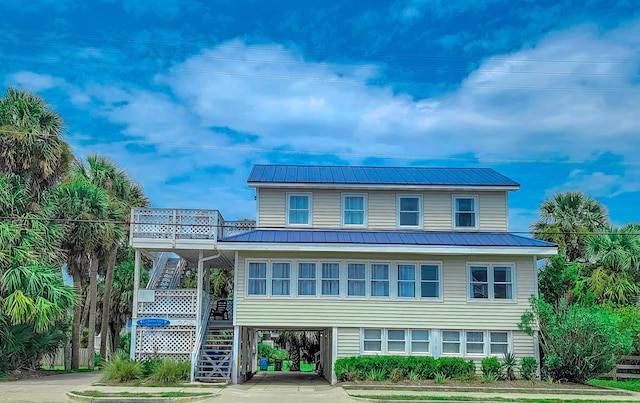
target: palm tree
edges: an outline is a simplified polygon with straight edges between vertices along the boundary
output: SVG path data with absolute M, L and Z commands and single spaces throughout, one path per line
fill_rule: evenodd
M 103 156 L 94 154 L 86 156 L 87 164 L 76 163 L 72 170 L 73 176 L 85 179 L 94 185 L 102 188 L 110 195 L 110 210 L 120 212 L 119 217 L 114 217 L 130 222 L 130 212 L 132 207 L 142 207 L 148 205 L 148 199 L 144 196 L 141 186 L 130 178 L 127 173 L 118 167 L 114 162 Z M 101 261 L 106 263 L 105 284 L 102 302 L 103 311 L 100 331 L 101 335 L 100 356 L 104 361 L 107 357 L 107 337 L 109 326 L 109 315 L 110 309 L 111 299 L 110 295 L 113 287 L 113 277 L 116 264 L 117 250 L 121 245 L 125 235 L 128 231 L 128 226 L 118 226 L 118 231 L 103 241 L 102 257 Z M 92 331 L 90 326 L 90 336 Z
M 584 257 L 587 235 L 591 232 L 604 228 L 609 224 L 608 214 L 605 206 L 581 192 L 565 192 L 557 194 L 550 199 L 544 201 L 540 207 L 540 218 L 531 225 L 534 235 L 538 239 L 556 243 L 565 249 L 567 260 L 571 262 Z
M 95 322 L 95 300 L 97 296 L 97 270 L 99 265 L 98 257 L 102 241 L 115 231 L 110 221 L 112 217 L 110 206 L 111 199 L 104 189 L 96 186 L 82 178 L 75 178 L 59 186 L 55 192 L 55 201 L 59 217 L 68 219 L 65 236 L 62 245 L 67 252 L 67 267 L 73 278 L 76 289 L 81 292 L 84 278 L 89 278 L 89 287 L 85 304 L 90 303 L 94 307 L 93 318 Z M 79 304 L 74 312 L 72 335 L 72 369 L 77 369 L 79 365 L 79 349 L 82 311 Z M 89 366 L 93 367 L 93 356 L 89 360 Z M 94 343 L 89 339 L 90 347 Z
M 5 96 L 0 99 L 0 173 L 13 173 L 24 178 L 31 194 L 37 201 L 44 190 L 51 188 L 65 175 L 73 158 L 69 147 L 60 137 L 62 130 L 62 119 L 58 114 L 50 110 L 49 106 L 42 98 L 24 91 L 9 88 Z
M 301 350 L 304 350 L 304 354 L 307 360 L 312 360 L 314 352 L 319 351 L 319 331 L 280 331 L 276 343 L 288 351 L 291 362 L 290 371 L 300 371 Z

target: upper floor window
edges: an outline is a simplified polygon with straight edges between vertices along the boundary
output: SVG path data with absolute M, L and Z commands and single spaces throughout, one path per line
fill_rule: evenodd
M 312 198 L 311 193 L 287 193 L 287 225 L 300 226 L 311 226 L 311 216 L 312 212 L 311 208 L 312 204 Z
M 340 293 L 340 267 L 339 263 L 322 263 L 322 296 L 338 296 Z
M 367 198 L 365 194 L 342 194 L 342 226 L 366 226 L 367 218 Z
M 478 204 L 476 196 L 453 196 L 453 207 L 454 215 L 453 213 L 454 227 L 457 228 L 478 228 L 478 215 L 477 208 Z
M 272 295 L 290 295 L 290 263 L 286 262 L 273 262 L 272 265 Z M 249 264 L 255 264 L 254 262 Z
M 513 277 L 513 266 L 502 264 L 487 265 L 489 264 L 470 264 L 468 268 L 469 284 L 469 298 L 474 299 L 503 300 L 510 300 L 514 299 L 514 295 L 513 288 L 514 284 Z
M 397 195 L 397 219 L 398 227 L 418 228 L 422 228 L 422 195 Z
M 348 285 L 348 296 L 366 296 L 366 265 L 363 263 L 347 263 Z
M 435 264 L 424 264 L 420 266 L 421 270 L 421 282 L 420 286 L 421 294 L 420 296 L 423 298 L 440 298 L 440 266 Z
M 371 264 L 371 296 L 382 297 L 389 297 L 389 264 Z
M 247 291 L 248 295 L 267 295 L 267 266 L 266 262 L 249 262 L 248 279 L 248 289 Z
M 316 263 L 299 263 L 298 268 L 298 295 L 303 296 L 316 296 Z

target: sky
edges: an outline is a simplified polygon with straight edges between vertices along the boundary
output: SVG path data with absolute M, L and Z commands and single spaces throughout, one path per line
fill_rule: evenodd
M 615 226 L 639 220 L 640 168 L 640 8 L 635 0 L 534 1 L 528 0 L 266 1 L 147 0 L 37 1 L 0 0 L 0 85 L 32 91 L 45 98 L 65 120 L 65 138 L 77 156 L 98 153 L 110 157 L 143 186 L 154 207 L 219 209 L 227 220 L 255 217 L 254 191 L 245 184 L 253 163 L 493 168 L 520 183 L 522 188 L 509 196 L 509 230 L 527 231 L 542 200 L 566 190 L 582 190 L 606 205 Z

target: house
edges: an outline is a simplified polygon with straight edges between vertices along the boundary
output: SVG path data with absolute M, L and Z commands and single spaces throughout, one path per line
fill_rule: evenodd
M 538 355 L 534 339 L 517 330 L 521 315 L 529 308 L 528 297 L 537 293 L 536 261 L 558 253 L 554 244 L 508 233 L 508 194 L 519 189 L 518 183 L 490 169 L 255 165 L 247 182 L 256 191 L 257 221 L 227 222 L 217 210 L 134 209 L 130 243 L 136 250 L 136 274 L 143 253 L 155 257 L 154 275 L 145 289 L 135 290 L 132 357 L 139 358 L 160 355 L 193 360 L 193 379 L 226 379 L 239 383 L 250 377 L 257 366 L 257 332 L 262 329 L 319 330 L 323 374 L 329 382 L 336 382 L 332 369 L 337 358 L 368 354 L 454 356 L 479 361 L 486 356 L 513 352 L 520 357 Z M 234 293 L 228 316 L 212 318 L 209 313 L 217 304 L 209 299 L 208 278 L 210 267 L 234 268 Z M 198 289 L 176 289 L 181 272 L 188 266 L 197 267 Z M 168 258 L 170 252 L 180 257 Z

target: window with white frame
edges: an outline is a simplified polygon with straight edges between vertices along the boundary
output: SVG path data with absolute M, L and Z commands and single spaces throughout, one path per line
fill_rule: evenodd
M 378 297 L 389 297 L 389 264 L 375 263 L 371 265 L 371 296 Z
M 490 354 L 495 355 L 502 355 L 506 354 L 509 350 L 509 332 L 490 332 Z
M 415 285 L 416 281 L 415 270 L 415 265 L 411 264 L 398 264 L 398 282 L 397 287 L 398 297 L 405 298 L 415 298 Z
M 311 225 L 311 193 L 287 193 L 287 225 L 297 225 L 306 226 Z
M 473 355 L 477 354 L 478 355 L 484 354 L 484 332 L 480 331 L 465 331 L 466 340 L 466 344 L 465 348 L 466 350 L 466 354 Z
M 247 291 L 248 295 L 267 295 L 267 262 L 250 262 L 248 270 L 248 289 Z
M 476 299 L 501 300 L 514 300 L 513 285 L 513 266 L 502 264 L 470 264 L 468 268 L 469 276 L 469 299 Z
M 363 352 L 382 352 L 382 329 L 364 329 L 363 334 Z
M 440 266 L 435 264 L 421 264 L 420 267 L 421 276 L 420 281 L 420 296 L 423 298 L 440 298 Z
M 406 350 L 406 345 L 405 330 L 399 329 L 388 329 L 387 332 L 387 353 L 404 353 Z
M 461 331 L 442 331 L 442 354 L 460 354 L 461 336 Z
M 342 222 L 343 226 L 365 226 L 367 218 L 367 199 L 365 194 L 344 194 L 342 197 Z
M 366 265 L 363 263 L 347 263 L 348 296 L 366 296 Z
M 340 267 L 339 263 L 328 263 L 324 262 L 321 267 L 322 273 L 322 292 L 321 290 L 323 296 L 338 296 L 340 293 L 340 289 L 339 285 L 340 281 L 339 276 L 340 278 Z
M 430 346 L 429 342 L 430 338 L 429 330 L 421 330 L 415 329 L 411 331 L 411 347 L 410 352 L 417 354 L 425 354 L 430 352 Z
M 303 296 L 316 296 L 316 263 L 298 263 L 298 295 Z
M 477 196 L 454 196 L 453 200 L 454 214 L 454 228 L 475 228 L 478 226 L 477 201 Z
M 286 295 L 290 295 L 290 263 L 286 262 L 273 262 L 272 265 L 272 281 L 271 279 L 272 287 L 271 294 L 281 296 Z
M 397 195 L 397 219 L 398 227 L 405 227 L 422 228 L 422 195 Z

